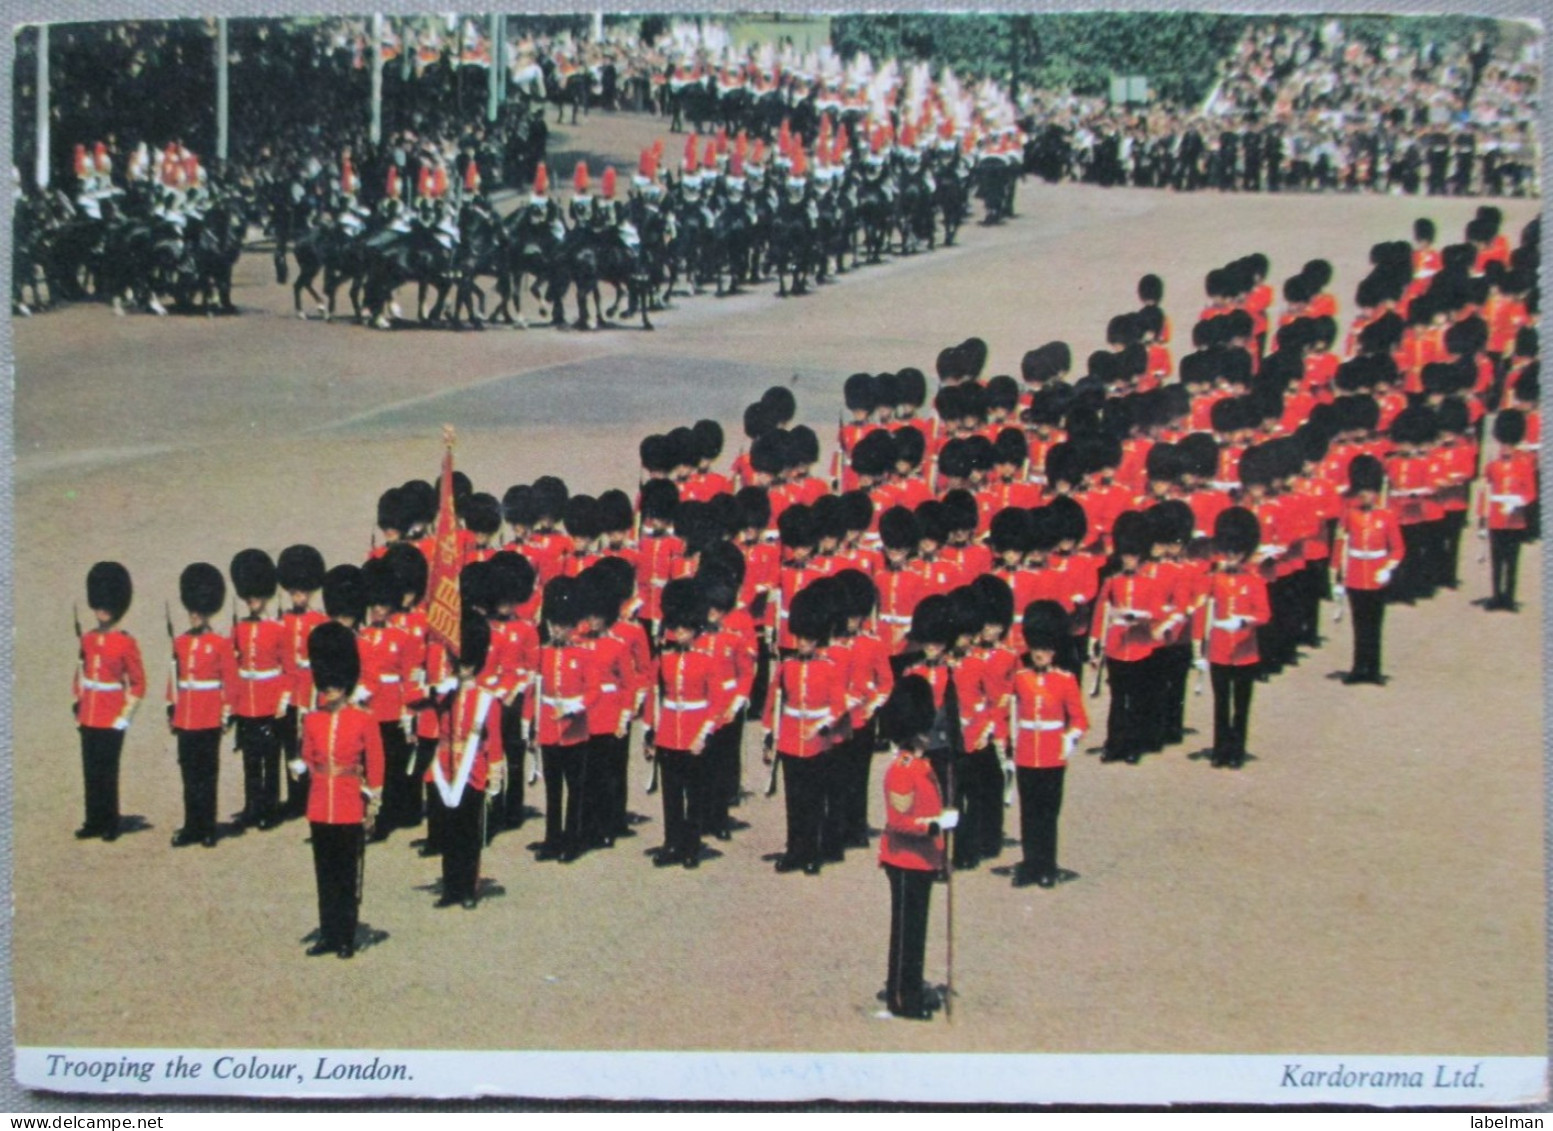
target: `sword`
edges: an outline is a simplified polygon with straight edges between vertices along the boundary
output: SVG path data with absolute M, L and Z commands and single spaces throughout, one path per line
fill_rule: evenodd
M 773 708 L 774 708 L 772 730 L 770 735 L 771 747 L 770 771 L 764 793 L 766 797 L 774 797 L 778 788 L 778 779 L 779 755 L 777 747 L 777 741 L 783 709 L 783 698 L 781 684 L 781 664 L 779 659 L 777 663 L 775 686 L 770 690 L 774 697 Z
M 1092 698 L 1098 698 L 1101 693 L 1104 665 L 1104 651 L 1111 626 L 1112 612 L 1112 604 L 1107 600 L 1102 622 L 1102 629 L 1099 639 L 1099 650 L 1095 660 L 1096 671 L 1090 693 Z
M 1003 766 L 1004 786 L 1003 803 L 1006 808 L 1011 807 L 1015 789 L 1014 755 L 1017 738 L 1018 713 L 1017 708 L 1017 696 L 1011 693 L 1009 708 L 1009 736 L 1006 749 L 1006 758 Z M 1036 697 L 1035 718 L 1039 720 L 1040 698 Z
M 1206 658 L 1209 650 L 1209 638 L 1213 628 L 1214 608 L 1215 602 L 1211 595 L 1206 603 L 1205 612 L 1206 616 L 1200 658 Z M 1203 693 L 1205 681 L 1205 672 L 1199 668 L 1194 688 L 1194 694 L 1199 695 Z
M 534 692 L 534 714 L 530 729 L 530 737 L 528 754 L 530 762 L 526 784 L 533 786 L 542 776 L 542 771 L 539 744 L 540 712 L 543 708 L 542 696 L 543 646 L 539 651 L 539 670 L 535 673 Z

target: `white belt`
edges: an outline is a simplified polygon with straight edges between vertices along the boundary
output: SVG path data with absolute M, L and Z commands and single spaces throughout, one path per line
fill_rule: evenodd
M 377 682 L 381 684 L 396 684 L 401 681 L 401 677 L 395 673 L 388 675 L 378 675 Z
M 912 621 L 912 618 L 908 616 L 890 615 L 881 614 L 879 619 L 887 623 L 896 624 L 905 624 L 909 625 Z
M 221 680 L 181 680 L 176 684 L 180 690 L 219 690 L 224 686 Z
M 614 692 L 618 690 L 618 685 L 613 683 L 600 684 L 600 690 L 603 692 Z
M 1517 494 L 1492 494 L 1488 497 L 1491 501 L 1501 505 L 1512 506 L 1517 506 L 1524 505 L 1525 497 Z
M 1146 612 L 1129 608 L 1113 607 L 1111 611 L 1117 615 L 1123 615 L 1131 617 L 1141 616 L 1149 616 Z M 1111 627 L 1119 627 L 1115 625 Z
M 1347 554 L 1348 558 L 1362 560 L 1371 560 L 1384 558 L 1388 555 L 1388 551 L 1383 549 L 1364 551 L 1350 549 Z
M 582 708 L 584 704 L 582 696 L 571 698 L 555 698 L 541 695 L 540 700 L 543 705 L 560 708 L 567 712 L 573 712 Z
M 239 669 L 238 674 L 241 679 L 252 681 L 263 681 L 278 678 L 283 674 L 281 669 Z
M 828 709 L 807 710 L 789 707 L 784 707 L 784 714 L 790 717 L 801 719 L 820 719 L 829 718 L 831 713 Z
M 1061 730 L 1066 724 L 1062 721 L 1032 721 L 1018 720 L 1018 726 L 1020 730 L 1050 731 Z
M 297 665 L 299 669 L 306 670 L 310 670 L 311 666 L 312 666 L 310 660 L 300 660 Z
M 709 706 L 709 701 L 682 701 L 665 699 L 660 704 L 663 709 L 671 711 L 689 711 L 705 709 Z
M 90 690 L 107 692 L 114 691 L 121 691 L 125 690 L 124 685 L 120 683 L 105 682 L 92 679 L 82 678 L 81 683 L 82 687 Z
M 724 682 L 722 686 L 724 690 L 729 690 L 736 689 L 737 685 L 737 680 L 730 680 Z

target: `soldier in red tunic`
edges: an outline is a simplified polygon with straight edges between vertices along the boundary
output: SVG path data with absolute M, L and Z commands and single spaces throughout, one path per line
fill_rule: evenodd
M 1218 566 L 1201 581 L 1201 596 L 1194 609 L 1193 632 L 1199 669 L 1210 672 L 1214 701 L 1214 732 L 1212 766 L 1239 769 L 1244 764 L 1252 695 L 1261 664 L 1257 629 L 1271 618 L 1267 585 L 1260 574 L 1246 565 L 1262 540 L 1261 526 L 1252 510 L 1237 506 L 1223 511 L 1215 521 L 1214 547 L 1219 557 Z
M 933 690 L 921 676 L 907 676 L 898 682 L 880 712 L 880 730 L 896 753 L 884 776 L 885 822 L 879 857 L 891 889 L 891 926 L 885 999 L 891 1015 L 913 1020 L 929 1020 L 933 1012 L 923 981 L 927 921 L 934 877 L 946 866 L 942 831 L 954 828 L 959 814 L 944 808 L 939 782 L 924 752 L 936 717 Z
M 198 842 L 211 849 L 217 842 L 216 816 L 220 742 L 223 729 L 230 720 L 238 675 L 231 643 L 211 629 L 210 622 L 221 610 L 225 600 L 225 580 L 217 567 L 203 562 L 189 565 L 180 576 L 180 599 L 189 616 L 190 628 L 173 641 L 173 669 L 168 694 L 170 727 L 177 737 L 178 755 L 184 795 L 184 823 L 171 840 L 175 848 Z
M 146 683 L 142 657 L 136 640 L 117 626 L 130 606 L 133 590 L 129 572 L 118 562 L 98 562 L 87 574 L 87 601 L 96 618 L 96 626 L 79 637 L 79 663 L 74 682 L 74 710 L 80 732 L 85 793 L 85 821 L 75 834 L 78 840 L 99 837 L 112 843 L 119 835 L 119 769 L 124 737 L 139 703 L 145 697 Z
M 535 698 L 535 739 L 541 747 L 546 798 L 545 838 L 537 847 L 535 859 L 574 862 L 583 852 L 583 804 L 588 770 L 589 740 L 585 692 L 588 684 L 589 653 L 577 637 L 586 612 L 576 579 L 562 576 L 553 578 L 545 589 L 544 622 L 549 638 L 541 646 Z
M 1349 463 L 1349 504 L 1339 524 L 1334 556 L 1338 573 L 1333 596 L 1340 600 L 1347 593 L 1353 616 L 1354 659 L 1352 669 L 1343 678 L 1344 684 L 1385 683 L 1381 673 L 1381 646 L 1387 586 L 1406 551 L 1396 515 L 1380 501 L 1386 473 L 1378 457 L 1360 453 Z
M 1488 539 L 1491 559 L 1492 595 L 1483 607 L 1491 610 L 1517 611 L 1515 596 L 1520 547 L 1526 537 L 1528 508 L 1536 501 L 1536 455 L 1521 448 L 1526 436 L 1526 416 L 1520 409 L 1508 408 L 1500 412 L 1494 422 L 1493 437 L 1500 446 L 1499 454 L 1484 469 L 1485 484 L 1479 502 L 1479 533 Z
M 712 655 L 696 649 L 696 642 L 706 625 L 706 601 L 700 585 L 690 577 L 673 580 L 663 590 L 662 608 L 664 637 L 653 694 L 649 698 L 654 754 L 660 765 L 664 811 L 665 843 L 652 854 L 655 867 L 679 865 L 691 870 L 699 866 L 708 785 L 707 744 L 715 725 L 713 710 L 721 695 Z
M 460 628 L 460 651 L 456 659 L 456 673 L 436 688 L 445 697 L 439 706 L 439 746 L 429 774 L 435 787 L 433 803 L 441 811 L 442 891 L 436 906 L 447 907 L 459 902 L 467 911 L 477 908 L 480 861 L 486 830 L 486 797 L 500 794 L 507 767 L 501 744 L 501 722 L 497 696 L 478 685 L 491 643 L 490 626 L 483 615 L 465 615 Z
M 360 675 L 360 659 L 354 633 L 342 624 L 328 621 L 312 630 L 307 645 L 319 705 L 303 717 L 300 756 L 312 781 L 307 808 L 318 893 L 319 932 L 307 955 L 318 956 L 331 952 L 346 960 L 353 956 L 360 900 L 365 831 L 375 815 L 384 780 L 384 759 L 379 730 L 369 713 L 350 704 L 350 696 Z
M 1035 885 L 1048 888 L 1075 875 L 1057 866 L 1057 827 L 1062 801 L 1067 761 L 1089 724 L 1079 683 L 1072 674 L 1054 666 L 1057 655 L 1067 646 L 1069 616 L 1059 602 L 1044 600 L 1029 603 L 1022 618 L 1026 652 L 1012 677 L 1011 734 L 1009 738 L 1020 801 L 1020 824 L 1023 861 L 1014 871 L 1013 887 Z
M 266 552 L 247 548 L 233 558 L 229 571 L 236 597 L 245 603 L 249 614 L 233 625 L 231 641 L 236 658 L 238 679 L 233 712 L 236 732 L 235 747 L 243 753 L 244 803 L 241 824 L 267 830 L 279 823 L 281 752 L 277 721 L 287 713 L 291 691 L 285 678 L 285 630 L 280 621 L 265 616 L 269 602 L 274 598 L 278 585 L 275 565 Z
M 325 571 L 324 558 L 313 546 L 300 544 L 287 547 L 277 559 L 277 582 L 290 598 L 290 607 L 281 617 L 283 637 L 282 665 L 289 683 L 290 700 L 279 727 L 282 756 L 288 766 L 285 814 L 288 818 L 305 815 L 309 785 L 305 764 L 299 760 L 300 719 L 314 707 L 314 685 L 307 645 L 310 631 L 329 619 L 322 611 L 311 607 L 312 596 L 322 587 Z

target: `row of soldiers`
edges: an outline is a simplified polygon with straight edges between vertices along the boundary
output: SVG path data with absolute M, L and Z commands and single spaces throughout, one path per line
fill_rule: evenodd
M 1010 405 L 1005 380 L 979 381 L 987 346 L 973 338 L 940 354 L 936 419 L 918 414 L 927 390 L 920 370 L 851 380 L 831 483 L 818 477 L 819 437 L 798 424 L 791 390 L 776 386 L 744 413 L 749 448 L 722 474 L 723 430 L 712 420 L 644 440 L 639 494 L 578 495 L 549 475 L 496 498 L 450 476 L 448 502 L 422 480 L 384 493 L 377 518 L 386 543 L 363 565 L 325 565 L 307 546 L 239 553 L 228 572 L 246 612 L 226 638 L 212 630 L 226 597 L 219 569 L 191 565 L 180 588 L 192 627 L 173 641 L 172 717 L 185 779 L 186 821 L 174 844 L 214 843 L 215 750 L 230 719 L 245 759 L 245 817 L 261 827 L 278 819 L 282 763 L 315 779 L 305 804 L 314 823 L 375 817 L 376 837 L 432 816 L 427 849 L 443 853 L 445 903 L 476 904 L 480 847 L 495 827 L 523 822 L 523 785 L 544 776 L 547 827 L 535 855 L 568 862 L 631 831 L 625 792 L 631 724 L 643 721 L 666 809 L 659 866 L 698 867 L 704 835 L 731 836 L 728 810 L 741 797 L 742 726 L 760 717 L 770 763 L 786 782 L 788 841 L 777 870 L 814 874 L 869 837 L 867 790 L 879 711 L 903 677 L 919 674 L 933 691 L 935 718 L 923 751 L 963 818 L 952 853 L 962 868 L 1001 853 L 1004 803 L 1018 787 L 1024 857 L 1014 882 L 1055 885 L 1060 775 L 1018 772 L 1060 770 L 1088 725 L 1078 681 L 1090 659 L 1112 688 L 1103 759 L 1131 763 L 1181 740 L 1192 664 L 1211 677 L 1215 702 L 1214 765 L 1243 765 L 1253 684 L 1318 641 L 1320 599 L 1346 594 L 1356 627 L 1351 682 L 1381 682 L 1380 627 L 1388 592 L 1415 598 L 1455 579 L 1455 553 L 1478 463 L 1480 335 L 1461 332 L 1480 304 L 1444 329 L 1445 342 L 1474 352 L 1421 366 L 1422 388 L 1382 426 L 1384 390 L 1403 381 L 1386 319 L 1367 304 L 1356 355 L 1327 368 L 1320 360 L 1336 305 L 1311 267 L 1284 286 L 1299 296 L 1261 353 L 1255 311 L 1235 299 L 1255 291 L 1256 262 L 1217 271 L 1210 290 L 1232 295 L 1197 326 L 1177 384 L 1150 386 L 1149 338 L 1168 340 L 1168 323 L 1142 312 L 1112 320 L 1117 349 L 1070 386 L 1068 347 L 1055 342 L 1027 354 Z M 128 574 L 105 562 L 88 579 L 101 631 L 83 634 L 78 706 L 88 778 L 88 836 L 112 837 L 118 818 L 102 780 L 145 685 L 133 640 L 114 629 L 128 605 Z M 1515 406 L 1499 411 L 1478 523 L 1502 557 L 1513 556 L 1535 501 L 1536 359 L 1485 358 Z M 352 634 L 359 670 L 342 690 L 370 720 L 355 773 L 336 771 L 333 730 L 306 740 L 323 700 L 310 645 L 327 621 Z M 428 638 L 424 607 L 435 523 L 442 505 L 457 507 L 465 621 L 457 655 Z M 349 778 L 369 792 L 361 814 L 315 782 Z M 1445 270 L 1411 301 L 1463 290 Z M 277 620 L 265 614 L 280 589 L 291 603 Z

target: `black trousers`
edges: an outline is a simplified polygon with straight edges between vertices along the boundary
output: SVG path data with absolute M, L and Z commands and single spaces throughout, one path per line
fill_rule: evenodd
M 406 802 L 406 827 L 419 827 L 425 819 L 429 819 L 430 807 L 430 793 L 434 788 L 425 778 L 435 757 L 438 744 L 438 738 L 418 736 L 411 740 L 411 770 L 409 776 L 408 792 L 409 796 Z
M 1521 530 L 1490 530 L 1489 537 L 1492 595 L 1495 602 L 1514 602 L 1517 588 L 1518 565 L 1521 547 L 1526 533 Z
M 293 705 L 288 707 L 284 716 L 277 721 L 277 733 L 281 751 L 282 775 L 285 782 L 285 801 L 282 813 L 287 818 L 304 816 L 306 812 L 311 777 L 306 770 L 293 779 L 289 771 L 288 764 L 300 757 L 300 713 L 297 706 Z
M 501 710 L 501 732 L 504 752 L 509 764 L 502 804 L 492 812 L 494 817 L 499 815 L 502 828 L 513 829 L 521 827 L 525 816 L 525 794 L 527 771 L 527 729 L 522 718 L 526 695 L 518 695 L 510 706 L 504 704 Z
M 125 732 L 119 729 L 79 726 L 85 797 L 84 830 L 97 833 L 117 832 L 120 818 L 119 799 L 119 784 L 120 764 Z
M 1385 589 L 1367 590 L 1347 589 L 1352 616 L 1353 644 L 1353 674 L 1363 678 L 1379 678 L 1381 674 L 1383 625 L 1387 593 Z
M 311 840 L 318 896 L 320 940 L 325 947 L 336 948 L 354 942 L 358 919 L 364 847 L 364 830 L 361 824 L 337 824 L 311 822 Z
M 384 783 L 382 809 L 379 821 L 379 837 L 392 828 L 411 827 L 417 822 L 421 790 L 420 781 L 412 777 L 411 748 L 400 722 L 378 722 L 384 753 Z
M 1459 573 L 1460 549 L 1468 512 L 1464 510 L 1448 510 L 1442 522 L 1442 559 L 1440 569 L 1442 585 L 1454 589 L 1460 584 Z
M 281 761 L 281 750 L 277 721 L 272 717 L 237 717 L 236 722 L 236 744 L 242 753 L 244 777 L 244 797 L 243 822 L 247 825 L 272 822 L 279 818 Z
M 923 1009 L 923 974 L 927 927 L 934 872 L 884 864 L 891 891 L 891 924 L 886 986 L 887 1005 L 892 1013 L 916 1013 Z
M 1129 661 L 1107 659 L 1106 664 L 1111 696 L 1104 756 L 1108 759 L 1134 757 L 1144 752 L 1146 747 L 1146 720 L 1151 710 L 1154 687 L 1150 679 L 1150 658 Z
M 178 759 L 182 778 L 184 806 L 183 832 L 196 838 L 215 837 L 221 727 L 196 730 L 181 730 L 177 732 Z
M 587 797 L 584 809 L 588 819 L 584 833 L 590 843 L 601 843 L 605 838 L 616 836 L 624 825 L 625 781 L 627 771 L 628 739 L 609 734 L 591 736 L 589 740 Z
M 730 809 L 738 800 L 741 788 L 741 759 L 744 714 L 741 709 L 733 722 L 715 731 L 709 736 L 704 753 L 706 784 L 701 822 L 701 832 L 727 831 L 730 821 Z
M 995 745 L 989 744 L 968 754 L 959 765 L 957 786 L 962 785 L 962 808 L 959 826 L 955 831 L 955 867 L 972 867 L 982 859 L 995 857 L 1001 854 L 1003 776 Z
M 1031 876 L 1054 875 L 1057 870 L 1058 822 L 1062 802 L 1066 767 L 1038 768 L 1017 767 L 1016 778 L 1020 802 L 1020 827 L 1024 870 Z
M 665 845 L 669 850 L 682 856 L 695 856 L 702 848 L 703 821 L 708 805 L 709 764 L 705 753 L 700 755 L 658 747 L 655 756 L 659 761 L 665 832 Z
M 484 837 L 485 791 L 466 787 L 457 806 L 449 807 L 443 802 L 440 792 L 435 793 L 433 804 L 440 812 L 443 897 L 462 901 L 476 896 Z
M 583 845 L 584 796 L 589 769 L 590 743 L 584 742 L 569 746 L 549 745 L 541 747 L 546 798 L 544 846 L 549 849 L 581 851 Z
M 1213 759 L 1215 763 L 1237 762 L 1245 758 L 1251 701 L 1258 671 L 1258 664 L 1242 665 L 1211 664 L 1210 673 L 1214 702 Z
M 799 757 L 785 754 L 779 755 L 783 769 L 786 804 L 787 856 L 800 864 L 820 863 L 823 857 L 822 832 L 825 815 L 825 788 L 829 754 L 825 753 L 811 757 Z
M 854 735 L 854 744 L 849 751 L 845 773 L 845 790 L 843 798 L 843 824 L 847 840 L 862 843 L 867 841 L 869 833 L 868 804 L 872 760 L 875 751 L 877 728 L 875 719 L 871 719 Z
M 1401 530 L 1406 554 L 1397 569 L 1397 575 L 1390 589 L 1393 600 L 1416 600 L 1432 595 L 1431 572 L 1435 570 L 1431 524 L 1420 522 L 1402 526 Z
M 1182 742 L 1184 737 L 1186 702 L 1192 662 L 1192 648 L 1189 642 L 1184 641 L 1160 649 L 1155 653 L 1156 672 L 1158 680 L 1159 696 L 1154 717 L 1160 720 L 1160 737 L 1162 745 L 1172 745 Z

